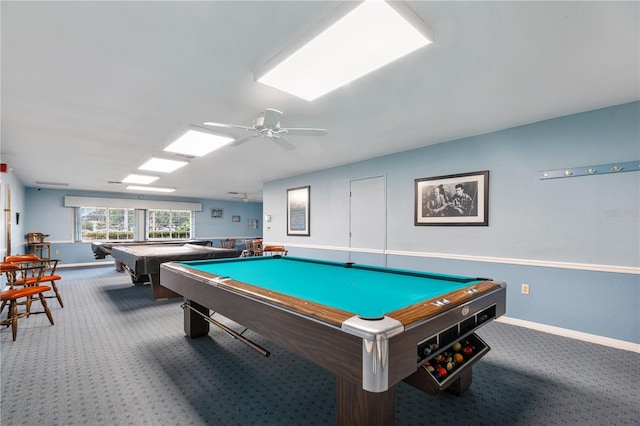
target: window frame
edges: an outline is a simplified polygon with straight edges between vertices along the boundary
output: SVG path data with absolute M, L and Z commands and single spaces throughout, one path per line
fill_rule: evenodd
M 136 214 L 135 209 L 118 207 L 85 206 L 76 208 L 76 240 L 80 242 L 96 242 L 116 240 L 119 241 L 135 241 Z M 103 214 L 105 218 L 104 224 L 105 222 L 104 238 L 85 238 L 85 222 L 84 218 L 86 215 L 84 210 L 91 209 L 95 211 L 103 211 L 99 214 Z M 111 229 L 112 216 L 111 211 L 123 211 L 123 218 L 131 218 L 124 221 L 127 223 L 132 223 L 132 230 L 117 231 Z M 129 237 L 125 238 L 118 237 L 114 238 L 109 237 L 111 233 L 115 234 L 117 232 L 123 232 Z M 93 232 L 100 232 L 94 230 Z
M 194 212 L 190 210 L 178 209 L 147 209 L 145 212 L 145 236 L 149 241 L 168 240 L 181 240 L 192 239 L 194 232 L 193 226 L 194 222 Z M 151 235 L 152 232 L 164 232 L 166 231 L 156 229 L 152 230 L 150 228 L 151 212 L 168 212 L 169 216 L 169 235 L 156 237 Z M 173 223 L 173 213 L 189 213 L 189 225 L 188 236 L 184 237 L 174 237 L 172 234 L 180 231 L 175 231 L 172 229 Z

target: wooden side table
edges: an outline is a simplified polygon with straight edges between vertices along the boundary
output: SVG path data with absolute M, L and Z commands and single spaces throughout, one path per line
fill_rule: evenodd
M 29 248 L 31 253 L 35 254 L 37 256 L 42 259 L 50 259 L 50 242 L 42 242 L 40 243 L 28 243 Z M 46 257 L 45 254 L 45 248 L 46 250 Z

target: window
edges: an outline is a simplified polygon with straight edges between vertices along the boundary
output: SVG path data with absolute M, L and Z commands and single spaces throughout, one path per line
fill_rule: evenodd
M 188 210 L 165 210 L 149 209 L 147 212 L 147 223 L 148 239 L 186 239 L 191 238 L 192 211 Z
M 74 208 L 74 241 L 128 240 L 139 241 L 150 239 L 185 239 L 192 238 L 194 213 L 202 211 L 202 203 L 151 200 L 64 196 L 64 206 Z M 101 207 L 85 207 L 87 206 L 103 206 Z
M 134 240 L 134 209 L 114 208 L 88 207 L 79 207 L 81 235 L 81 241 L 112 240 Z

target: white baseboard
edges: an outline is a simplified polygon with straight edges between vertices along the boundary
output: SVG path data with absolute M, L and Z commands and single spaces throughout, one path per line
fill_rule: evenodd
M 518 326 L 565 337 L 602 345 L 624 350 L 640 353 L 640 344 L 614 339 L 596 335 L 538 323 L 502 316 L 495 321 Z

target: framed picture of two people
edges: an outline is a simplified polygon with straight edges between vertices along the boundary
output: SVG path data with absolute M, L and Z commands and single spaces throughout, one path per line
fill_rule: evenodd
M 415 226 L 431 226 L 435 225 L 444 226 L 488 226 L 488 204 L 489 170 L 475 172 L 415 179 Z

